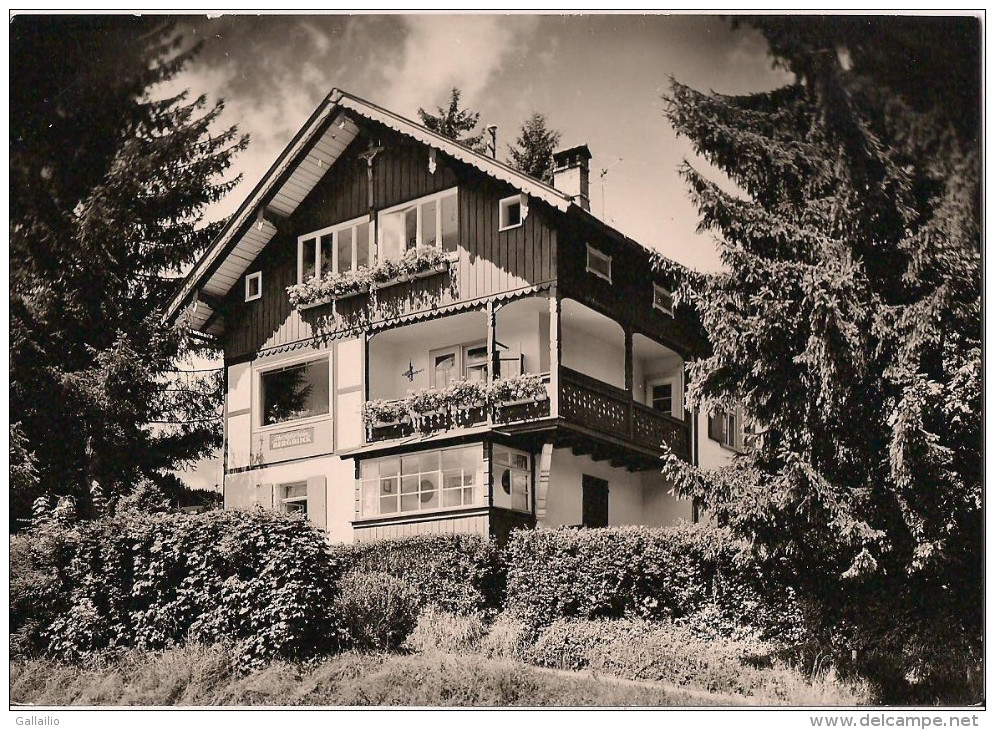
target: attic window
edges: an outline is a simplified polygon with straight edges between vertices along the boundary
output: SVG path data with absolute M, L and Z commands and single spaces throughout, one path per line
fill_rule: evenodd
M 526 213 L 522 195 L 515 195 L 501 200 L 499 206 L 499 230 L 502 231 L 521 226 L 523 223 Z
M 673 293 L 659 285 L 654 283 L 653 286 L 653 307 L 668 315 L 673 316 Z
M 262 272 L 260 271 L 245 276 L 245 301 L 247 302 L 256 300 L 261 298 L 262 292 Z
M 587 243 L 587 263 L 586 270 L 611 283 L 612 279 L 612 257 L 604 253 Z

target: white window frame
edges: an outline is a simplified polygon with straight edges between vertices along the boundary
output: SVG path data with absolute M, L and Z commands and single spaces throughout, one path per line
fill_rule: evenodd
M 448 470 L 443 467 L 443 452 L 467 449 L 481 449 L 481 444 L 471 444 L 435 449 L 430 449 L 425 453 L 438 453 L 440 469 L 424 472 L 420 471 L 405 475 L 400 460 L 415 455 L 411 453 L 397 454 L 392 457 L 376 457 L 368 461 L 379 461 L 389 458 L 399 459 L 397 476 L 364 477 L 361 465 L 359 478 L 360 500 L 355 514 L 358 520 L 398 517 L 428 513 L 447 512 L 474 507 L 485 507 L 488 502 L 486 488 L 488 481 L 488 466 L 485 458 L 477 457 L 476 467 L 472 473 L 472 484 L 466 484 L 466 476 L 471 473 L 460 467 L 462 487 L 445 487 L 445 474 Z M 395 492 L 382 492 L 384 480 L 395 480 L 397 510 L 381 512 L 381 499 Z M 375 483 L 376 495 L 376 506 L 371 515 L 366 513 L 366 501 L 365 482 L 369 482 L 372 487 Z M 401 492 L 404 477 L 413 477 L 418 480 L 419 490 L 412 492 Z M 446 492 L 460 491 L 460 505 L 444 506 Z M 430 506 L 424 506 L 420 495 L 435 491 L 438 495 L 438 504 Z M 402 496 L 418 496 L 416 509 L 402 509 Z M 421 486 L 424 476 L 438 476 L 434 489 L 422 491 Z M 468 503 L 464 501 L 463 490 L 471 490 L 471 498 Z
M 667 315 L 673 317 L 673 292 L 658 284 L 654 283 L 653 286 L 653 307 Z M 658 294 L 662 294 L 669 298 L 671 305 L 669 309 L 663 306 L 658 302 L 657 297 Z
M 253 420 L 253 424 L 256 431 L 264 431 L 308 424 L 331 419 L 333 406 L 333 364 L 330 352 L 319 354 L 312 353 L 291 359 L 283 360 L 255 370 L 254 379 L 255 394 L 253 400 L 255 413 Z M 328 413 L 322 414 L 268 424 L 264 424 L 264 399 L 263 378 L 268 373 L 326 359 L 328 363 Z
M 723 448 L 739 452 L 743 452 L 743 418 L 740 409 L 734 410 L 726 410 L 722 411 L 718 414 L 722 420 L 722 435 L 721 439 L 714 439 L 709 432 L 709 438 L 717 443 Z M 730 420 L 733 427 L 730 429 Z
M 442 238 L 442 200 L 451 196 L 456 196 L 457 226 L 457 233 L 459 229 L 459 206 L 458 187 L 453 187 L 445 190 L 392 206 L 378 212 L 376 219 L 377 263 L 383 260 L 382 255 L 384 244 L 383 237 L 385 228 L 382 222 L 385 217 L 410 208 L 416 208 L 416 248 L 426 246 L 423 240 L 423 223 L 422 209 L 426 204 L 436 201 L 435 213 L 436 219 L 436 243 L 434 247 L 445 250 Z M 407 250 L 406 241 L 398 256 L 403 257 Z
M 499 232 L 509 230 L 523 226 L 528 210 L 527 208 L 526 197 L 523 193 L 501 199 L 499 203 Z M 519 204 L 519 218 L 518 222 L 513 224 L 508 222 L 508 213 L 511 207 L 516 204 Z
M 368 239 L 366 243 L 368 252 L 367 265 L 369 269 L 373 264 L 372 258 L 374 254 L 373 243 L 376 239 L 374 230 L 375 224 L 367 215 L 356 218 L 298 236 L 297 267 L 297 283 L 304 283 L 304 246 L 306 241 L 315 240 L 314 276 L 319 279 L 329 273 L 340 274 L 338 263 L 338 237 L 339 233 L 348 229 L 352 230 L 351 253 L 351 266 L 349 270 L 356 270 L 358 261 L 359 245 L 357 233 L 359 226 L 365 223 L 369 224 Z M 321 271 L 321 238 L 329 234 L 333 235 L 332 246 L 333 251 L 331 272 Z
M 651 408 L 653 407 L 653 397 L 652 390 L 654 386 L 671 384 L 671 411 L 666 414 L 682 420 L 683 416 L 683 402 L 680 394 L 681 378 L 676 375 L 668 375 L 670 376 L 651 377 L 646 380 L 645 391 L 646 405 Z M 662 410 L 657 412 L 665 413 Z
M 587 252 L 586 271 L 595 275 L 611 283 L 612 283 L 612 256 L 605 253 L 588 243 L 586 246 Z M 607 275 L 603 272 L 592 267 L 592 258 L 599 260 L 607 265 Z
M 245 276 L 245 302 L 255 301 L 262 298 L 262 270 Z M 255 283 L 257 290 L 254 296 L 251 292 L 253 283 Z
M 492 448 L 492 457 L 490 466 L 492 487 L 495 491 L 499 489 L 503 490 L 503 484 L 501 484 L 501 472 L 507 469 L 513 473 L 517 472 L 524 474 L 526 478 L 525 499 L 525 509 L 514 506 L 515 493 L 513 476 L 507 495 L 507 499 L 510 505 L 504 508 L 518 512 L 531 513 L 533 505 L 533 458 L 531 454 L 522 450 L 495 444 Z M 524 456 L 526 461 L 526 467 L 518 467 L 513 464 L 506 464 L 498 459 L 497 452 L 505 452 L 513 456 Z M 494 502 L 505 500 L 495 496 Z
M 487 345 L 485 340 L 476 340 L 471 342 L 453 345 L 435 349 L 429 351 L 430 388 L 438 388 L 436 381 L 435 358 L 438 356 L 451 354 L 455 355 L 455 368 L 458 378 L 467 379 L 467 368 L 469 364 L 468 350 Z M 488 358 L 486 374 L 490 374 L 490 358 Z M 474 365 L 480 364 L 475 360 Z M 485 381 L 488 379 L 485 374 Z
M 302 512 L 307 515 L 307 506 L 308 498 L 306 481 L 300 481 L 276 485 L 280 492 L 280 511 L 284 513 L 289 513 Z M 301 486 L 305 487 L 305 492 L 303 496 L 289 496 L 290 489 Z M 295 510 L 287 507 L 291 504 L 301 504 L 305 505 L 303 510 Z

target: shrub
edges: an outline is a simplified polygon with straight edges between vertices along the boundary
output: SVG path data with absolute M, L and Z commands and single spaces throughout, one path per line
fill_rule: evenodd
M 189 640 L 204 642 L 230 641 L 244 664 L 254 664 L 271 657 L 302 659 L 334 648 L 340 636 L 331 612 L 338 567 L 327 553 L 325 538 L 302 518 L 259 511 L 217 511 L 200 515 L 123 513 L 70 527 L 47 526 L 24 535 L 35 552 L 35 565 L 43 566 L 58 595 L 58 602 L 35 609 L 21 601 L 11 625 L 44 625 L 34 633 L 33 649 L 64 659 L 77 659 L 108 648 L 160 649 Z
M 480 536 L 455 534 L 451 535 L 421 535 L 402 538 L 336 546 L 331 549 L 335 560 L 346 570 L 387 573 L 403 580 L 414 589 L 422 606 L 434 605 L 447 612 L 463 615 L 496 610 L 502 605 L 506 575 L 499 551 L 493 542 Z
M 419 616 L 419 602 L 414 590 L 404 581 L 386 573 L 376 572 L 354 571 L 346 575 L 339 581 L 338 590 L 339 594 L 335 601 L 335 613 L 347 632 L 349 643 L 353 648 L 361 650 L 386 651 L 399 649 L 414 629 Z
M 797 642 L 802 634 L 802 622 L 799 604 L 790 590 L 766 583 L 758 566 L 749 559 L 744 544 L 734 541 L 725 530 L 685 523 L 665 528 L 624 527 L 583 530 L 572 529 L 516 531 L 507 546 L 508 584 L 508 610 L 533 627 L 545 626 L 560 618 L 594 619 L 632 617 L 683 623 L 704 638 L 778 638 L 785 643 Z
M 528 628 L 524 623 L 506 612 L 501 612 L 490 626 L 487 632 L 479 642 L 479 652 L 486 657 L 504 659 L 522 659 L 532 637 Z
M 733 693 L 758 698 L 766 703 L 850 705 L 867 703 L 870 699 L 865 686 L 841 683 L 832 673 L 823 673 L 813 682 L 798 672 L 776 662 L 771 644 L 728 640 L 702 640 L 686 627 L 670 623 L 627 619 L 587 621 L 559 619 L 543 630 L 535 643 L 523 650 L 523 659 L 541 666 L 573 670 L 588 669 L 632 679 L 653 680 L 720 693 Z
M 458 615 L 443 611 L 434 606 L 428 606 L 420 613 L 416 626 L 407 641 L 407 647 L 415 651 L 439 651 L 447 653 L 467 653 L 476 652 L 482 639 L 488 632 L 484 617 L 480 614 Z

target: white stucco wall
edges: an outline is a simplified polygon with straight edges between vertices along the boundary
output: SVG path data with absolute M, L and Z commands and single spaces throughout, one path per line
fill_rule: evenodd
M 691 520 L 691 502 L 684 500 L 678 500 L 669 494 L 669 487 L 658 472 L 630 472 L 623 468 L 613 468 L 606 462 L 595 462 L 588 456 L 575 456 L 570 449 L 555 449 L 552 456 L 549 483 L 546 498 L 546 514 L 542 526 L 581 525 L 583 496 L 582 482 L 584 473 L 609 482 L 609 524 L 614 525 L 643 525 L 660 526 L 672 523 L 680 519 Z
M 265 508 L 270 508 L 272 503 L 262 504 L 259 496 L 264 491 L 262 487 L 302 482 L 313 476 L 324 476 L 326 481 L 326 528 L 331 542 L 353 542 L 351 522 L 354 518 L 355 500 L 355 478 L 354 463 L 352 459 L 343 459 L 336 456 L 326 456 L 299 462 L 279 464 L 225 476 L 225 508 L 249 508 L 258 502 Z

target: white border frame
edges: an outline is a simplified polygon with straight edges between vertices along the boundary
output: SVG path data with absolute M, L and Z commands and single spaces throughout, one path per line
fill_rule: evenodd
M 258 271 L 245 276 L 245 302 L 255 301 L 261 299 L 262 295 L 262 271 Z M 257 282 L 258 290 L 254 296 L 250 294 L 251 285 L 253 281 Z
M 441 251 L 445 251 L 444 243 L 442 239 L 442 209 L 441 200 L 451 195 L 455 195 L 456 199 L 457 227 L 457 247 L 459 243 L 459 187 L 455 186 L 450 188 L 417 198 L 377 211 L 376 218 L 376 263 L 380 263 L 380 258 L 383 247 L 383 228 L 381 224 L 382 217 L 413 207 L 416 209 L 416 229 L 417 247 L 427 246 L 423 241 L 421 206 L 426 203 L 436 200 L 441 202 L 436 206 L 436 216 L 437 248 Z M 404 256 L 406 250 L 401 250 L 400 257 Z
M 674 293 L 662 286 L 654 282 L 653 285 L 653 308 L 671 317 L 674 317 L 673 306 L 673 299 Z M 657 292 L 663 292 L 671 301 L 671 309 L 668 309 L 658 304 L 657 299 Z
M 586 267 L 586 271 L 612 284 L 612 256 L 603 252 L 587 242 L 586 246 L 587 252 Z M 607 263 L 608 271 L 607 277 L 603 272 L 593 269 L 591 266 L 592 253 L 595 258 L 603 260 Z
M 333 378 L 334 363 L 331 350 L 320 353 L 310 353 L 298 357 L 282 360 L 273 363 L 266 366 L 253 369 L 253 428 L 254 432 L 266 432 L 283 428 L 295 427 L 332 419 L 332 413 L 334 401 Z M 327 360 L 329 368 L 328 377 L 328 413 L 270 424 L 263 424 L 263 397 L 262 378 L 267 373 L 292 367 L 321 359 Z
M 527 209 L 523 199 L 524 197 L 521 193 L 501 199 L 499 202 L 499 232 L 515 229 L 524 225 L 525 218 Z M 518 223 L 512 224 L 507 224 L 507 209 L 516 202 L 519 206 L 519 219 Z

